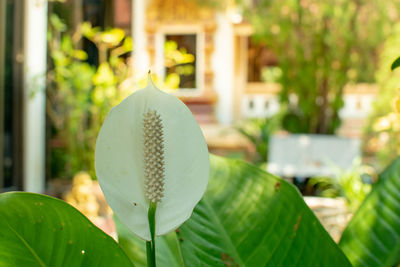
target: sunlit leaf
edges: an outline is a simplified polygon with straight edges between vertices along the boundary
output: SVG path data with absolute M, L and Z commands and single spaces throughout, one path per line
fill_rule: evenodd
M 158 261 L 164 266 L 184 266 L 188 267 L 207 266 L 239 266 L 243 267 L 266 266 L 283 266 L 287 267 L 310 266 L 325 266 L 340 267 L 351 266 L 348 260 L 323 227 L 313 213 L 308 207 L 295 187 L 284 180 L 263 171 L 256 167 L 238 160 L 230 160 L 219 157 L 211 156 L 211 175 L 206 194 L 196 207 L 191 218 L 180 227 L 175 233 L 171 233 L 168 237 L 160 237 L 157 241 L 160 246 L 157 250 Z M 121 245 L 133 262 L 139 266 L 144 262 L 144 241 L 137 239 L 126 231 L 121 224 L 117 224 Z M 178 250 L 175 243 L 179 243 Z
M 63 201 L 43 195 L 23 192 L 0 193 L 0 266 L 8 267 L 15 266 L 80 266 L 84 267 L 99 266 L 132 266 L 131 262 L 115 241 L 91 223 L 87 218 L 74 208 Z
M 73 50 L 73 54 L 74 58 L 78 59 L 83 61 L 87 59 L 88 57 L 86 52 L 82 50 Z
M 110 66 L 107 62 L 103 62 L 105 63 L 100 64 L 96 73 L 93 78 L 93 83 L 96 85 L 101 85 L 99 84 L 107 85 L 111 85 L 116 83 L 116 78 Z
M 119 44 L 123 39 L 125 37 L 125 33 L 123 30 L 118 28 L 113 28 L 115 29 L 112 29 L 102 32 L 100 37 L 101 41 L 110 45 L 111 46 L 115 46 Z
M 396 159 L 380 176 L 378 182 L 374 185 L 372 190 L 361 205 L 343 233 L 342 237 L 339 244 L 342 249 L 354 266 L 374 266 L 378 267 L 393 266 L 397 266 L 400 261 L 400 159 Z
M 93 39 L 100 30 L 100 28 L 98 27 L 92 27 L 91 23 L 89 22 L 85 22 L 81 24 L 80 28 L 83 35 L 84 36 L 89 39 L 93 41 Z
M 56 14 L 52 13 L 50 16 L 49 20 L 51 24 L 55 29 L 57 31 L 63 32 L 64 31 L 67 29 L 66 25 Z
M 392 63 L 391 68 L 391 70 L 393 70 L 399 67 L 400 65 L 400 57 L 399 57 Z
M 398 114 L 399 112 L 400 114 L 400 97 L 396 97 L 395 101 L 394 105 L 395 103 L 395 108 Z

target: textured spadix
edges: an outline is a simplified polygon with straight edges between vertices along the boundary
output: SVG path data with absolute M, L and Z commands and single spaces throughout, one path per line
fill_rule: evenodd
M 107 201 L 120 220 L 132 231 L 143 239 L 150 240 L 150 236 L 147 213 L 149 206 L 149 199 L 157 201 L 156 222 L 156 235 L 163 235 L 175 229 L 189 218 L 195 206 L 201 198 L 207 186 L 209 174 L 209 157 L 206 143 L 199 127 L 189 109 L 176 97 L 163 92 L 155 87 L 149 76 L 149 81 L 147 87 L 132 94 L 111 110 L 104 122 L 97 139 L 95 155 L 95 168 L 98 179 Z

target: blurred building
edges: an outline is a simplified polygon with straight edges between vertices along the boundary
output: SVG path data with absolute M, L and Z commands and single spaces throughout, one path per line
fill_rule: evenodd
M 201 1 L 179 0 L 150 0 L 148 1 L 133 1 L 132 16 L 132 34 L 135 46 L 133 55 L 134 73 L 144 75 L 149 68 L 163 80 L 167 79 L 171 69 L 167 66 L 166 45 L 170 40 L 177 44 L 178 49 L 184 49 L 195 56 L 195 60 L 192 65 L 195 73 L 191 75 L 179 74 L 181 83 L 178 90 L 173 92 L 187 104 L 203 126 L 207 140 L 213 151 L 226 150 L 247 150 L 246 143 L 225 125 L 231 125 L 238 120 L 252 118 L 264 118 L 272 115 L 280 111 L 279 100 L 280 85 L 276 83 L 279 76 L 276 57 L 264 44 L 252 42 L 253 29 L 251 25 L 243 20 L 241 12 L 234 4 L 216 8 L 201 4 Z M 352 137 L 360 137 L 366 119 L 371 109 L 374 98 L 377 93 L 377 86 L 368 84 L 359 84 L 345 87 L 344 94 L 344 107 L 340 114 L 343 120 L 342 126 L 338 132 L 341 136 Z
M 235 6 L 213 7 L 203 6 L 193 1 L 171 0 L 167 1 L 151 0 L 146 3 L 142 1 L 133 1 L 132 32 L 135 46 L 133 61 L 136 73 L 141 74 L 146 73 L 149 68 L 164 80 L 171 70 L 165 65 L 165 44 L 170 41 L 176 42 L 178 49 L 184 49 L 195 56 L 195 60 L 192 65 L 193 75 L 179 74 L 181 81 L 192 80 L 188 82 L 179 84 L 180 88 L 176 93 L 191 109 L 200 123 L 212 123 L 216 122 L 227 125 L 238 119 L 251 114 L 247 109 L 243 109 L 244 102 L 249 101 L 247 95 L 255 91 L 261 93 L 265 99 L 271 96 L 271 106 L 267 108 L 273 110 L 277 107 L 273 102 L 269 85 L 263 86 L 260 82 L 260 73 L 263 67 L 273 66 L 276 62 L 274 56 L 263 47 L 254 45 L 249 38 L 252 32 L 251 26 L 243 21 L 240 13 Z
M 180 74 L 180 88 L 175 92 L 182 100 L 188 104 L 201 123 L 211 123 L 215 122 L 228 125 L 240 119 L 257 117 L 261 118 L 270 116 L 279 111 L 279 102 L 278 95 L 281 87 L 275 82 L 280 70 L 277 66 L 277 60 L 273 53 L 262 43 L 256 43 L 252 41 L 252 26 L 244 21 L 240 12 L 233 4 L 218 8 L 199 5 L 200 1 L 178 0 L 151 0 L 147 1 L 133 1 L 132 16 L 132 34 L 135 46 L 133 63 L 137 74 L 142 76 L 150 69 L 163 79 L 166 79 L 170 70 L 166 63 L 165 44 L 171 40 L 176 42 L 178 49 L 184 49 L 196 56 L 193 64 L 194 74 L 189 76 L 184 74 Z M 363 120 L 368 114 L 377 89 L 374 85 L 363 84 L 345 87 L 345 105 L 340 114 L 345 121 L 340 132 L 345 135 L 355 136 L 361 134 L 355 125 L 362 126 Z M 182 83 L 185 79 L 190 81 Z
M 271 116 L 279 110 L 279 85 L 274 82 L 278 71 L 276 58 L 265 46 L 252 42 L 252 26 L 243 20 L 240 10 L 234 5 L 225 5 L 213 7 L 194 0 L 67 0 L 72 6 L 73 19 L 72 25 L 85 21 L 91 21 L 93 25 L 119 27 L 132 35 L 134 44 L 133 65 L 135 75 L 145 76 L 149 69 L 163 80 L 178 75 L 177 88 L 172 92 L 182 99 L 190 108 L 205 130 L 208 143 L 214 150 L 246 150 L 248 145 L 229 125 L 240 119 Z M 45 171 L 45 103 L 43 75 L 46 70 L 46 45 L 47 1 L 21 1 L 0 1 L 0 103 L 0 132 L 0 190 L 22 189 L 37 192 L 43 191 Z M 356 85 L 345 89 L 345 106 L 341 113 L 344 122 L 340 134 L 347 136 L 360 136 L 361 129 L 377 90 L 373 85 Z M 166 44 L 174 44 L 177 50 L 194 56 L 193 60 L 178 65 L 168 66 L 166 54 Z

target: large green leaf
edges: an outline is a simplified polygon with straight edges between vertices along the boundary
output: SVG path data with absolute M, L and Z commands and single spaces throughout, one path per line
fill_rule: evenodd
M 43 195 L 21 192 L 0 193 L 0 266 L 27 266 L 31 267 L 38 266 L 64 266 L 68 267 L 89 266 L 132 266 L 130 260 L 115 241 L 91 223 L 87 218 L 74 208 L 63 201 Z
M 380 176 L 378 181 L 373 187 L 372 191 L 366 198 L 348 225 L 343 234 L 339 244 L 354 266 L 392 266 L 400 262 L 400 157 L 384 171 Z
M 178 249 L 171 249 L 159 244 L 158 254 L 168 253 L 173 256 L 170 266 L 175 266 L 181 258 L 186 266 L 333 266 L 351 266 L 348 260 L 331 238 L 305 203 L 295 187 L 283 180 L 265 172 L 256 167 L 240 161 L 225 159 L 213 156 L 211 160 L 211 176 L 207 192 L 195 209 L 191 218 L 175 232 L 166 237 L 179 243 Z M 132 240 L 122 245 L 124 249 L 132 255 L 137 255 L 137 250 L 144 250 L 144 243 L 133 248 L 132 244 L 138 244 Z M 127 237 L 119 229 L 120 238 L 138 240 L 131 236 Z M 157 239 L 158 244 L 165 242 L 165 237 Z M 159 266 L 169 266 L 167 262 Z

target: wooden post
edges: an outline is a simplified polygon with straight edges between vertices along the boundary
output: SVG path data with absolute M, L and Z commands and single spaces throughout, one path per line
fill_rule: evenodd
M 247 43 L 247 35 L 236 35 L 234 38 L 234 64 L 235 62 L 234 70 L 235 84 L 234 82 L 233 105 L 233 116 L 234 122 L 242 118 L 242 98 L 246 88 L 247 84 L 247 71 L 248 66 Z
M 73 0 L 73 29 L 76 29 L 83 21 L 83 5 L 82 0 Z
M 24 1 L 13 1 L 12 27 L 13 31 L 12 41 L 13 43 L 11 50 L 6 53 L 12 53 L 12 79 L 12 105 L 12 114 L 13 118 L 12 127 L 12 174 L 13 184 L 16 188 L 12 190 L 21 190 L 23 187 L 24 163 L 24 159 L 23 155 L 24 151 L 24 144 L 23 135 L 24 127 L 23 123 L 25 106 L 24 108 L 24 85 L 23 81 L 24 69 L 24 32 L 25 28 L 24 21 L 20 17 L 24 17 L 25 7 Z
M 3 187 L 3 171 L 4 167 L 3 156 L 3 145 L 4 139 L 3 141 L 4 131 L 4 79 L 5 71 L 4 73 L 5 63 L 5 59 L 4 55 L 5 51 L 5 42 L 6 26 L 5 28 L 6 20 L 6 1 L 0 1 L 0 89 L 0 104 L 0 192 Z

